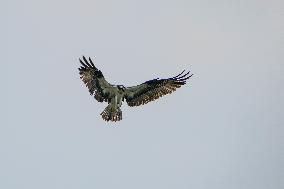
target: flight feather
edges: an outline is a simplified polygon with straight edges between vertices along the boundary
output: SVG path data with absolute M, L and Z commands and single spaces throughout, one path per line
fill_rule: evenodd
M 107 103 L 108 99 L 106 93 L 104 92 L 106 88 L 108 88 L 110 85 L 105 79 L 101 71 L 96 68 L 91 58 L 89 58 L 89 62 L 83 55 L 83 60 L 79 59 L 80 62 L 82 66 L 79 69 L 79 71 L 80 77 L 87 87 L 89 91 L 90 95 L 94 95 L 95 99 L 100 102 L 106 101 Z
M 129 106 L 138 106 L 146 104 L 149 102 L 153 101 L 165 95 L 169 94 L 173 92 L 178 88 L 179 88 L 183 85 L 186 84 L 186 80 L 190 78 L 193 74 L 189 75 L 190 71 L 184 74 L 185 70 L 182 72 L 174 77 L 166 79 L 159 79 L 159 78 L 147 81 L 139 85 L 132 87 L 130 87 L 126 88 L 125 93 L 125 97 L 126 101 Z

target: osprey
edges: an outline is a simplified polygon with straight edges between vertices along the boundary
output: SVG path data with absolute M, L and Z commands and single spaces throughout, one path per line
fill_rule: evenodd
M 101 71 L 97 69 L 91 59 L 90 57 L 88 61 L 83 55 L 83 62 L 79 57 L 79 60 L 82 65 L 79 69 L 79 73 L 82 80 L 86 85 L 90 93 L 90 95 L 94 95 L 94 98 L 99 102 L 107 102 L 108 105 L 101 114 L 102 118 L 106 121 L 118 121 L 122 120 L 122 112 L 120 108 L 122 104 L 122 101 L 126 100 L 127 103 L 130 107 L 143 105 L 155 100 L 164 95 L 169 94 L 179 88 L 183 85 L 186 84 L 186 80 L 190 78 L 193 74 L 189 75 L 190 71 L 184 74 L 185 70 L 176 76 L 171 78 L 165 79 L 159 79 L 159 78 L 147 81 L 139 85 L 130 87 L 125 87 L 122 85 L 113 85 L 107 82 L 104 77 Z

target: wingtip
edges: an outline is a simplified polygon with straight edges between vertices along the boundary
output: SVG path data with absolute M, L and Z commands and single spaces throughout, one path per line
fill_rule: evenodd
M 83 67 L 87 68 L 88 67 L 79 57 L 79 60 Z
M 88 59 L 83 55 L 82 54 L 82 58 L 79 58 L 80 63 L 86 68 L 88 67 L 95 68 L 96 70 L 96 68 L 93 61 L 92 60 L 90 56 Z
M 177 78 L 185 72 L 185 70 L 183 70 L 183 71 L 174 77 L 172 78 Z
M 89 56 L 89 62 L 90 62 L 92 67 L 96 67 L 95 66 L 91 58 Z

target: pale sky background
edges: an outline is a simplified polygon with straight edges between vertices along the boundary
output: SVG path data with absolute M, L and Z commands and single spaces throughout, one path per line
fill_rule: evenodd
M 1 93 L 0 146 L 0 189 L 188 189 L 284 189 L 284 183 L 284 39 L 284 1 L 280 0 L 183 0 L 145 0 L 141 1 L 111 0 L 82 0 L 78 1 L 68 0 L 2 0 L 0 6 Z M 109 82 L 129 86 L 138 84 L 150 79 L 174 76 L 184 69 L 190 70 L 195 74 L 186 85 L 173 94 L 141 107 L 131 108 L 123 104 L 123 120 L 118 123 L 105 123 L 99 115 L 107 105 L 99 103 L 92 98 L 80 79 L 77 69 L 79 65 L 78 59 L 81 55 L 96 57 L 96 66 L 101 69 Z

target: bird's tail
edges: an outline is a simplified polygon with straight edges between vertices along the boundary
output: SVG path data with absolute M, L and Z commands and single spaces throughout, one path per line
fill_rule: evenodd
M 119 107 L 115 107 L 111 105 L 113 104 L 109 104 L 104 110 L 101 114 L 102 118 L 106 121 L 116 121 L 114 122 L 122 120 L 122 112 L 120 108 Z

